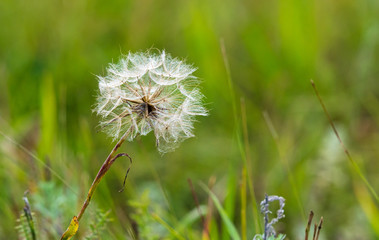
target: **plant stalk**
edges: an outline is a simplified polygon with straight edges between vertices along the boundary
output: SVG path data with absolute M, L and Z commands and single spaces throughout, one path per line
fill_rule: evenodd
M 111 166 L 118 157 L 124 156 L 128 156 L 127 154 L 123 153 L 115 155 L 117 151 L 126 139 L 127 136 L 129 135 L 130 131 L 127 131 L 120 139 L 114 147 L 101 167 L 96 176 L 88 192 L 85 202 L 84 202 L 80 211 L 78 215 L 74 217 L 66 231 L 62 234 L 61 240 L 67 240 L 71 238 L 71 237 L 75 235 L 78 228 L 79 222 L 88 206 L 97 187 L 101 180 L 105 175 Z
M 116 159 L 115 154 L 125 140 L 128 134 L 128 132 L 126 132 L 114 147 L 101 167 L 94 180 L 90 188 L 85 201 L 77 217 L 79 222 L 89 204 L 96 189 L 101 180 L 105 175 L 113 163 Z

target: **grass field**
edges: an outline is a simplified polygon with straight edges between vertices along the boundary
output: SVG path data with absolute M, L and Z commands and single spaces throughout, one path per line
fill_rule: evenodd
M 184 141 L 176 151 L 163 155 L 156 150 L 154 133 L 123 144 L 121 151 L 129 154 L 134 161 L 123 192 L 119 193 L 129 163 L 127 159 L 118 159 L 101 182 L 83 219 L 75 239 L 251 239 L 263 230 L 263 219 L 259 206 L 266 193 L 286 198 L 285 218 L 275 225 L 277 232 L 286 234 L 287 239 L 303 239 L 309 212 L 314 210 L 316 222 L 323 216 L 324 222 L 319 239 L 379 239 L 379 147 L 379 2 L 374 0 L 308 1 L 291 0 L 285 1 L 234 1 L 196 0 L 158 1 L 146 0 L 134 1 L 116 0 L 110 1 L 2 0 L 0 4 L 0 128 L 0 239 L 30 239 L 23 215 L 25 190 L 34 216 L 37 239 L 59 239 L 73 216 L 78 213 L 96 173 L 116 143 L 98 129 L 99 117 L 92 112 L 98 89 L 97 75 L 104 75 L 109 63 L 118 61 L 122 54 L 155 48 L 164 49 L 173 56 L 182 59 L 198 68 L 194 75 L 200 79 L 209 116 L 196 118 L 194 137 Z M 350 157 L 345 154 L 310 83 L 312 78 Z

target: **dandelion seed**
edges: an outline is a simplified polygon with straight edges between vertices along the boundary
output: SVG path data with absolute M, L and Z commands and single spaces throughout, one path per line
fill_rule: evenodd
M 202 103 L 203 96 L 198 87 L 198 80 L 192 74 L 196 69 L 182 61 L 171 57 L 163 51 L 157 55 L 149 52 L 137 53 L 130 53 L 122 58 L 118 63 L 109 65 L 106 76 L 98 76 L 99 82 L 99 93 L 94 111 L 103 118 L 100 125 L 112 138 L 117 139 L 127 132 L 127 138 L 130 142 L 138 135 L 146 135 L 153 130 L 159 151 L 163 153 L 174 150 L 183 140 L 193 136 L 193 125 L 195 116 L 199 115 L 206 116 L 207 112 Z

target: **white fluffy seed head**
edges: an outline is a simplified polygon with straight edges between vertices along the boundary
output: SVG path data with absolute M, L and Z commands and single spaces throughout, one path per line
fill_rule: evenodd
M 159 151 L 163 153 L 171 151 L 177 147 L 179 143 L 186 139 L 193 136 L 193 123 L 196 115 L 207 116 L 207 111 L 203 106 L 203 96 L 198 88 L 198 80 L 192 74 L 196 69 L 182 61 L 172 57 L 163 51 L 157 54 L 147 52 L 131 53 L 122 57 L 118 64 L 109 64 L 106 76 L 98 76 L 99 82 L 99 93 L 94 111 L 103 118 L 99 126 L 115 139 L 120 138 L 123 134 L 128 133 L 127 138 L 130 142 L 138 135 L 146 135 L 153 130 Z

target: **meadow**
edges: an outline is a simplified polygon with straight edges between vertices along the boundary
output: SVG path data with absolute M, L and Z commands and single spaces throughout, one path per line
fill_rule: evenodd
M 100 119 L 93 111 L 98 91 L 98 76 L 104 76 L 109 63 L 116 63 L 125 54 L 152 49 L 161 49 L 197 68 L 194 74 L 201 82 L 200 86 L 209 115 L 196 117 L 194 137 L 186 140 L 173 152 L 161 155 L 156 147 L 154 134 L 138 137 L 133 141 L 124 143 L 120 150 L 134 159 L 124 189 L 120 194 L 126 172 L 130 164 L 127 158 L 118 158 L 100 183 L 73 239 L 252 239 L 263 230 L 264 223 L 259 204 L 267 194 L 285 198 L 285 217 L 274 226 L 277 232 L 285 234 L 287 239 L 304 239 L 309 211 L 315 212 L 314 221 L 324 220 L 319 239 L 379 239 L 379 147 L 379 66 L 379 1 L 371 0 L 310 1 L 289 0 L 285 1 L 179 0 L 156 1 L 148 0 L 115 0 L 111 1 L 3 0 L 0 4 L 0 119 L 0 239 L 32 239 L 24 212 L 25 203 L 22 197 L 27 197 L 33 216 L 37 239 L 59 239 L 73 216 L 77 214 L 100 167 L 116 143 L 98 128 Z M 311 83 L 312 79 L 330 116 L 329 121 Z M 340 143 L 330 123 L 334 123 L 345 149 Z

